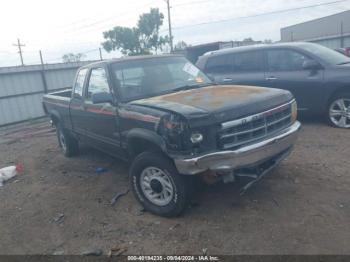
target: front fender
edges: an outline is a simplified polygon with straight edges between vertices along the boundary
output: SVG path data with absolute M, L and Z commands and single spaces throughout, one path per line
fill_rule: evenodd
M 127 135 L 126 138 L 129 153 L 132 149 L 131 146 L 135 140 L 140 140 L 145 141 L 154 145 L 161 149 L 162 151 L 166 153 L 167 152 L 166 145 L 166 144 L 163 138 L 155 132 L 153 131 L 141 128 L 137 128 L 130 130 Z

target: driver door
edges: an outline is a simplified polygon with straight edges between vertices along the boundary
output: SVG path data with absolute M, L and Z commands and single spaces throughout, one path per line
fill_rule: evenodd
M 86 86 L 84 103 L 85 113 L 85 128 L 86 126 L 85 134 L 90 143 L 102 150 L 117 155 L 120 151 L 120 141 L 118 123 L 118 119 L 116 111 L 116 106 L 110 103 L 93 104 L 92 99 L 93 94 L 104 92 L 111 93 L 111 89 L 109 83 L 107 75 L 107 70 L 103 67 L 91 68 Z

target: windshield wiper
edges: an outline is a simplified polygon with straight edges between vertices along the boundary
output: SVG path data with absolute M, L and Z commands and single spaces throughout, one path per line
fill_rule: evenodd
M 203 84 L 197 84 L 187 85 L 181 86 L 172 90 L 173 91 L 183 91 L 192 89 L 199 88 L 207 86 L 214 85 L 213 83 L 207 83 Z
M 339 63 L 336 65 L 340 65 L 349 64 L 350 62 L 350 61 L 348 61 L 346 62 Z

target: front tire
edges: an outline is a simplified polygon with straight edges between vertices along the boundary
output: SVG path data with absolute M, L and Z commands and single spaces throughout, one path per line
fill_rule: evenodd
M 130 179 L 131 187 L 135 196 L 142 206 L 148 211 L 159 216 L 172 217 L 180 215 L 187 206 L 189 198 L 189 185 L 184 176 L 180 175 L 171 160 L 160 153 L 148 152 L 144 152 L 135 158 L 130 169 Z
M 327 116 L 327 120 L 330 125 L 334 127 L 341 128 L 350 128 L 350 93 L 342 93 L 333 97 L 330 102 L 328 108 Z
M 79 150 L 79 145 L 77 140 L 70 134 L 64 129 L 62 127 L 60 124 L 57 124 L 56 127 L 57 136 L 59 145 L 63 153 L 66 157 L 71 157 L 78 154 Z

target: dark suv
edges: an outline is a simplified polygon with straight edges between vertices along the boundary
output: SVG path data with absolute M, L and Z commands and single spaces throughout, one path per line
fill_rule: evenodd
M 196 65 L 201 69 L 217 83 L 226 84 L 236 84 L 260 86 L 285 89 L 291 91 L 297 100 L 299 110 L 306 110 L 314 114 L 321 114 L 326 116 L 329 123 L 335 127 L 350 128 L 350 58 L 330 49 L 317 44 L 300 42 L 298 43 L 289 43 L 233 48 L 220 50 L 207 53 L 200 57 Z

